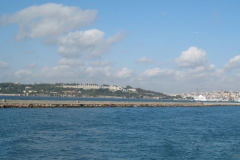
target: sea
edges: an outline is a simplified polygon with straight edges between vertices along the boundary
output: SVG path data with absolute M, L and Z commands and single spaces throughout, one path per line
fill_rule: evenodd
M 136 160 L 172 160 L 201 159 L 232 160 L 240 160 L 240 107 L 233 106 L 221 107 L 214 107 L 159 107 L 107 108 L 12 108 L 0 109 L 0 159 L 7 160 L 16 160 L 29 159 L 33 160 L 46 159 L 76 160 L 80 159 L 107 160 L 129 159 Z

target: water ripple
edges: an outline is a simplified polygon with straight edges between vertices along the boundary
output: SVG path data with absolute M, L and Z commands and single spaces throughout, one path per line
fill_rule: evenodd
M 45 109 L 4 109 L 0 110 L 0 159 L 75 159 L 160 159 L 240 159 L 240 119 L 239 115 L 240 111 L 240 107 L 225 107 L 197 108 L 185 107 L 183 108 L 87 108 L 69 109 L 59 108 L 53 109 L 49 108 Z

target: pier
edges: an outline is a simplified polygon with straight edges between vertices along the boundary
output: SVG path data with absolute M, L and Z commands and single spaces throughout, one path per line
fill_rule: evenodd
M 219 102 L 133 102 L 105 101 L 58 101 L 38 100 L 4 100 L 0 102 L 0 108 L 94 108 L 115 107 L 204 107 L 223 106 L 240 106 L 240 103 Z

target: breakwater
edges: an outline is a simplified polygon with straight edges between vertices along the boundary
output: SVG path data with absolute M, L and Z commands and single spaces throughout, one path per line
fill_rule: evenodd
M 37 100 L 2 100 L 0 103 L 0 108 L 91 108 L 112 107 L 201 107 L 222 106 L 240 106 L 240 103 L 233 103 L 213 102 L 162 102 L 127 102 L 107 101 L 57 101 Z

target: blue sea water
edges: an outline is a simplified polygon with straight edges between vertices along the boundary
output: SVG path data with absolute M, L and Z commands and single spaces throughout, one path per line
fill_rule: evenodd
M 207 107 L 195 108 L 190 107 L 142 108 L 60 108 L 0 109 L 0 159 L 12 160 L 25 159 L 64 159 L 68 160 L 83 159 L 134 159 L 138 160 L 161 159 L 165 160 L 178 159 L 215 159 L 219 160 L 224 159 L 240 159 L 240 107 L 233 107 Z

